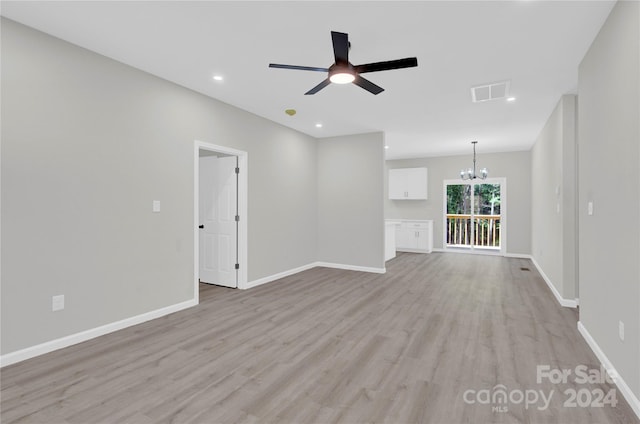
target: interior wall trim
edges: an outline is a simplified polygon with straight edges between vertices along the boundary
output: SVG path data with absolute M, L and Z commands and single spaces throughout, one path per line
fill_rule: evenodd
M 383 274 L 387 272 L 385 268 L 379 268 L 367 267 L 352 265 L 340 264 L 324 262 L 314 262 L 299 267 L 288 270 L 248 282 L 247 284 L 242 287 L 238 287 L 241 289 L 247 289 L 255 287 L 295 274 L 317 267 L 323 267 L 364 272 Z
M 145 313 L 77 333 L 43 343 L 6 354 L 0 356 L 0 367 L 4 367 L 13 364 L 60 349 L 67 347 L 126 328 L 152 320 L 185 309 L 195 306 L 199 303 L 195 298 L 187 301 L 182 302 Z
M 581 321 L 578 321 L 577 326 L 578 330 L 603 366 L 633 410 L 640 420 L 640 399 L 635 395 L 622 376 L 618 373 L 616 369 L 586 328 Z
M 193 286 L 194 294 L 194 298 L 197 302 L 199 298 L 200 252 L 199 235 L 199 151 L 202 150 L 221 153 L 238 157 L 238 166 L 240 170 L 238 177 L 238 207 L 237 212 L 240 218 L 238 225 L 237 246 L 238 246 L 237 259 L 239 266 L 237 277 L 237 288 L 246 288 L 248 279 L 248 180 L 248 152 L 220 145 L 210 143 L 198 140 L 194 140 L 194 185 L 193 183 L 194 191 L 193 197 L 194 201 L 193 241 L 194 261 L 194 282 Z
M 563 298 L 554 285 L 537 262 L 533 256 L 529 257 L 533 263 L 545 282 L 552 292 L 554 296 L 560 305 L 564 307 L 577 308 L 578 306 L 578 299 L 569 299 Z
M 325 262 L 316 262 L 315 266 L 320 267 L 324 267 L 338 269 L 349 270 L 363 272 L 382 274 L 386 273 L 386 268 L 378 268 L 361 266 L 353 265 L 341 264 Z
M 262 285 L 288 276 L 314 268 L 316 266 L 315 263 L 311 263 L 302 266 L 281 272 L 268 276 L 264 277 L 251 281 L 240 287 L 237 288 L 241 289 L 248 289 Z

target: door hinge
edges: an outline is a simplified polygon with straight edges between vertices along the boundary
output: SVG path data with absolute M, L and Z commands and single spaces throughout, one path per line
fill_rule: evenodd
M 238 174 L 240 173 L 240 168 L 238 167 L 235 168 L 235 173 Z
M 235 264 L 235 268 L 237 271 L 240 267 L 238 263 Z
M 238 222 L 240 221 L 240 219 L 239 215 L 236 215 L 235 217 L 235 221 Z

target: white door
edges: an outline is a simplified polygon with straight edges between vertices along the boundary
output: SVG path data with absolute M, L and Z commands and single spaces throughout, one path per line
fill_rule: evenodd
M 219 280 L 217 284 L 229 287 L 237 287 L 237 272 L 235 265 L 237 262 L 237 223 L 236 219 L 237 211 L 237 176 L 235 172 L 237 161 L 237 157 L 222 157 L 218 159 L 219 164 L 218 168 L 217 189 L 218 196 L 217 200 L 218 218 L 217 224 L 218 234 L 217 256 L 218 260 Z
M 237 210 L 237 179 L 235 171 L 237 160 L 234 156 L 224 157 L 207 156 L 199 158 L 199 197 L 200 235 L 200 282 L 230 287 L 237 287 L 237 271 L 235 267 L 237 256 L 237 224 L 236 220 Z

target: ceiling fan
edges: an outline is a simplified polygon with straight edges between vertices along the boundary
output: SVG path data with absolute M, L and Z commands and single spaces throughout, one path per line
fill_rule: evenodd
M 348 39 L 348 34 L 339 32 L 331 32 L 335 61 L 335 63 L 328 68 L 312 67 L 269 63 L 269 68 L 275 68 L 323 72 L 328 72 L 328 77 L 312 89 L 305 93 L 305 95 L 313 95 L 331 83 L 342 84 L 352 83 L 359 86 L 375 95 L 381 93 L 384 89 L 364 78 L 359 74 L 370 72 L 374 72 L 412 67 L 417 67 L 417 58 L 415 57 L 352 66 L 348 58 L 350 46 Z

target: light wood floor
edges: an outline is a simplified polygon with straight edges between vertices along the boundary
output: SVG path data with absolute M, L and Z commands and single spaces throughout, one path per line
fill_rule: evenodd
M 248 291 L 202 286 L 200 306 L 1 369 L 1 423 L 31 422 L 54 423 L 334 423 L 635 423 L 639 422 L 618 391 L 618 407 L 564 407 L 566 389 L 609 390 L 615 388 L 604 384 L 537 384 L 536 367 L 541 365 L 570 370 L 581 364 L 597 370 L 599 363 L 576 330 L 577 312 L 559 306 L 529 260 L 495 257 L 434 253 L 429 255 L 403 254 L 388 263 L 386 275 L 317 268 Z M 476 399 L 472 394 L 502 384 L 511 395 L 516 390 L 554 391 L 549 407 L 542 411 L 543 401 L 525 408 L 522 403 L 470 404 L 463 399 L 466 391 L 468 400 Z M 492 406 L 506 407 L 506 412 L 492 410 Z

